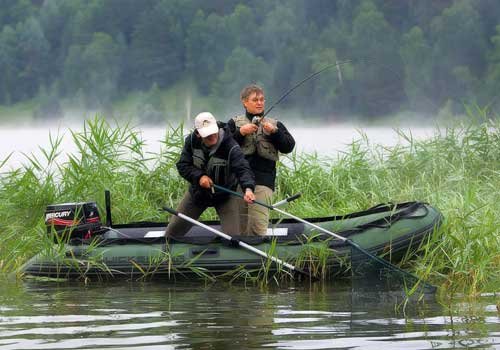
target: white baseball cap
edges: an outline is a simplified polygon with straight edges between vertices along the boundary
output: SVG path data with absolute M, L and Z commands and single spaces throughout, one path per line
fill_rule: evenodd
M 202 112 L 195 117 L 194 125 L 199 134 L 203 138 L 216 133 L 220 130 L 218 126 L 215 117 L 211 113 L 207 112 Z

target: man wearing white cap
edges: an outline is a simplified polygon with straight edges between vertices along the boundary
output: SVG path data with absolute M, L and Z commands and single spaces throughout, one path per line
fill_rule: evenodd
M 198 219 L 206 208 L 213 206 L 220 218 L 222 229 L 225 234 L 234 235 L 239 234 L 238 197 L 232 197 L 226 192 L 214 190 L 212 186 L 214 183 L 227 188 L 235 190 L 238 184 L 245 190 L 244 199 L 247 203 L 252 203 L 255 198 L 254 193 L 255 183 L 254 176 L 246 159 L 241 149 L 223 123 L 218 123 L 212 114 L 208 112 L 202 112 L 195 117 L 195 130 L 186 137 L 183 149 L 179 160 L 176 165 L 180 175 L 190 183 L 189 191 L 186 192 L 177 209 L 180 212 L 194 219 Z M 166 236 L 175 237 L 181 237 L 188 232 L 193 224 L 176 216 L 172 216 L 166 230 Z

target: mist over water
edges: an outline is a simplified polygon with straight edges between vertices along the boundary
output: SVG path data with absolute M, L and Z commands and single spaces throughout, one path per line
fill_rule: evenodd
M 372 145 L 381 145 L 390 147 L 399 144 L 408 144 L 407 140 L 400 135 L 397 130 L 402 131 L 404 135 L 414 139 L 424 139 L 433 136 L 435 129 L 431 127 L 404 127 L 396 129 L 383 126 L 372 126 L 362 127 L 345 124 L 329 124 L 322 126 L 306 126 L 302 123 L 286 123 L 287 127 L 296 140 L 296 153 L 316 153 L 323 157 L 334 157 L 340 152 L 346 151 L 351 143 L 357 140 Z M 74 123 L 69 124 L 39 125 L 32 127 L 23 127 L 19 128 L 10 126 L 0 128 L 0 163 L 9 157 L 2 170 L 8 167 L 16 168 L 27 162 L 27 156 L 35 155 L 39 160 L 43 160 L 41 149 L 51 150 L 51 140 L 53 142 L 58 137 L 63 137 L 59 149 L 61 153 L 60 161 L 65 160 L 65 155 L 76 152 L 77 148 L 73 141 L 71 133 L 83 130 L 82 124 Z M 134 128 L 139 131 L 145 144 L 144 152 L 159 153 L 163 145 L 161 142 L 165 137 L 168 126 L 157 127 L 145 125 Z M 185 133 L 191 131 L 191 125 L 185 124 Z

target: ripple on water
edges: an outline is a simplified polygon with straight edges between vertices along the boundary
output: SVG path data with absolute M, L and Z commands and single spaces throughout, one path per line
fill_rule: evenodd
M 482 312 L 481 316 L 462 314 L 451 317 L 449 311 L 430 299 L 423 305 L 406 310 L 406 314 L 399 312 L 389 296 L 376 303 L 361 303 L 355 300 L 350 291 L 327 285 L 317 290 L 305 288 L 280 288 L 276 291 L 240 286 L 227 287 L 224 283 L 213 285 L 169 285 L 161 284 L 118 285 L 89 287 L 76 284 L 32 286 L 21 293 L 17 291 L 12 298 L 0 292 L 0 350 L 41 349 L 121 349 L 125 350 L 190 349 L 238 349 L 242 348 L 309 349 L 385 349 L 494 348 L 500 346 L 498 327 L 499 319 L 495 301 L 488 299 L 471 309 Z M 466 312 L 462 304 L 458 303 L 457 310 Z

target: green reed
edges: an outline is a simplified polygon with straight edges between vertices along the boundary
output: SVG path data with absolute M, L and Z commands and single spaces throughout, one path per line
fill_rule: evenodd
M 438 129 L 434 137 L 421 141 L 414 140 L 411 135 L 398 131 L 408 144 L 388 148 L 370 144 L 366 138 L 351 144 L 350 149 L 334 159 L 319 158 L 315 155 L 303 155 L 293 154 L 289 159 L 291 165 L 281 166 L 277 197 L 281 197 L 304 188 L 302 200 L 292 203 L 294 212 L 315 216 L 351 212 L 383 202 L 398 202 L 416 200 L 427 202 L 440 209 L 446 218 L 445 223 L 421 249 L 421 258 L 412 261 L 408 267 L 418 274 L 446 287 L 446 292 L 464 292 L 470 295 L 476 295 L 484 290 L 499 291 L 500 284 L 500 190 L 500 119 L 487 119 L 487 110 L 476 109 L 469 114 L 470 122 Z
M 418 259 L 405 260 L 403 267 L 446 287 L 445 291 L 462 292 L 472 295 L 485 291 L 499 290 L 500 284 L 500 190 L 500 121 L 488 117 L 488 110 L 469 108 L 469 122 L 438 129 L 433 137 L 422 141 L 413 139 L 411 134 L 396 130 L 408 142 L 389 148 L 371 144 L 365 136 L 351 144 L 349 149 L 335 157 L 321 157 L 316 154 L 293 154 L 285 157 L 279 168 L 276 199 L 302 191 L 302 198 L 291 203 L 287 211 L 303 217 L 338 215 L 365 209 L 378 203 L 417 200 L 428 202 L 440 209 L 446 218 L 444 225 L 421 247 Z M 2 244 L 0 248 L 0 271 L 7 273 L 14 272 L 44 245 L 52 244 L 44 226 L 43 216 L 46 205 L 56 203 L 95 200 L 104 214 L 104 190 L 109 189 L 112 194 L 113 222 L 120 223 L 144 220 L 164 221 L 168 218 L 158 209 L 165 205 L 176 207 L 188 184 L 177 174 L 175 164 L 183 144 L 184 126 L 166 128 L 162 149 L 159 153 L 145 153 L 140 130 L 129 125 L 114 126 L 99 117 L 85 122 L 83 130 L 70 132 L 77 151 L 67 157 L 62 155 L 61 136 L 50 135 L 51 144 L 40 157 L 28 156 L 24 165 L 14 170 L 5 170 L 6 160 L 0 160 L 0 226 L 2 230 Z M 307 251 L 302 259 L 313 262 L 321 275 L 328 251 L 320 251 L 315 254 Z M 216 219 L 214 210 L 208 210 L 202 219 Z

